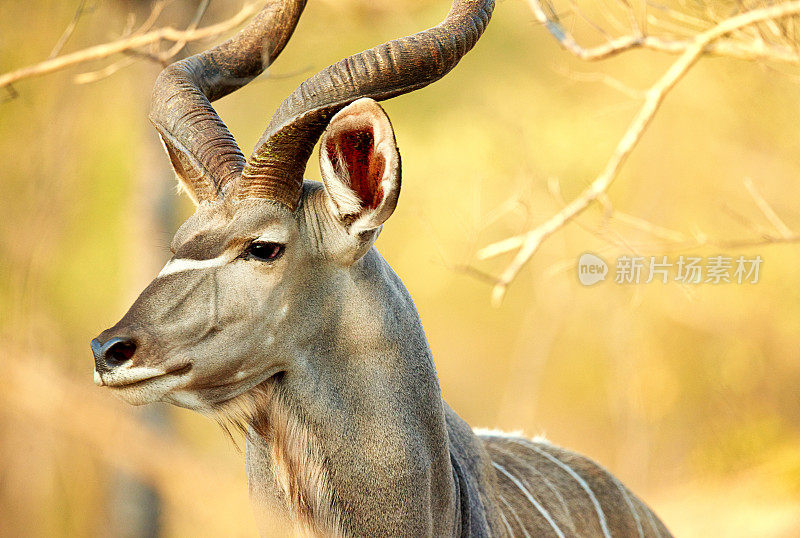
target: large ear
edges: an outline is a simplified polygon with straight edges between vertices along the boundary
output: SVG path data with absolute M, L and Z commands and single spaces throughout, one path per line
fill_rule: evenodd
M 391 124 L 386 114 L 376 101 L 362 97 L 337 113 L 330 122 L 321 139 L 320 148 L 320 168 L 327 195 L 329 209 L 351 237 L 363 236 L 366 232 L 377 231 L 393 212 L 396 206 L 401 184 L 401 174 L 400 159 Z

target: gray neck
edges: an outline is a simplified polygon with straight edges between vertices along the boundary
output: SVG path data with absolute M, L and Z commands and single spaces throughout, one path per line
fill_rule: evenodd
M 452 413 L 443 402 L 430 350 L 413 302 L 400 281 L 374 248 L 351 269 L 350 277 L 313 296 L 328 298 L 313 306 L 318 315 L 316 329 L 298 349 L 297 367 L 270 385 L 267 404 L 260 407 L 247 442 L 247 462 L 251 496 L 257 509 L 280 514 L 294 524 L 324 534 L 337 531 L 353 535 L 452 536 L 459 527 L 459 487 L 453 471 L 446 413 Z

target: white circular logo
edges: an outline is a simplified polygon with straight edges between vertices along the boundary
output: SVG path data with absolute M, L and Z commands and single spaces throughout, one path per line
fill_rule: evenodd
M 604 280 L 608 273 L 608 267 L 605 261 L 597 255 L 590 253 L 584 253 L 579 257 L 577 270 L 579 282 L 585 286 L 590 286 Z

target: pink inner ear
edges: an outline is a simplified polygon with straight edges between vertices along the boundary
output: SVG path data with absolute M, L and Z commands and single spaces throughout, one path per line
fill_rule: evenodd
M 349 177 L 349 187 L 358 195 L 364 208 L 375 209 L 380 205 L 384 195 L 381 183 L 385 167 L 385 160 L 383 155 L 375 152 L 373 131 L 371 126 L 347 131 L 340 133 L 329 140 L 326 149 L 332 162 L 337 162 L 337 152 L 340 157 L 339 164 Z

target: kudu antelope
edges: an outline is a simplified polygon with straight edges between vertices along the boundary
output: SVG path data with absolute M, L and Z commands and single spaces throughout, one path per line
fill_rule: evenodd
M 302 0 L 270 1 L 246 29 L 220 46 L 168 66 L 156 81 L 151 116 L 180 182 L 198 207 L 172 240 L 173 257 L 118 323 L 91 342 L 96 364 L 95 381 L 133 405 L 164 401 L 229 420 L 245 429 L 247 471 L 252 503 L 285 526 L 278 533 L 346 536 L 669 536 L 668 532 L 651 510 L 605 470 L 587 459 L 542 441 L 490 433 L 476 433 L 443 401 L 431 353 L 414 304 L 399 278 L 372 245 L 395 208 L 400 188 L 400 159 L 390 121 L 376 101 L 413 91 L 441 78 L 473 47 L 489 22 L 493 0 L 455 0 L 446 18 L 437 27 L 375 47 L 330 66 L 305 81 L 280 106 L 247 161 L 210 103 L 251 81 L 283 50 L 306 3 Z M 306 164 L 319 137 L 322 183 L 302 180 Z

